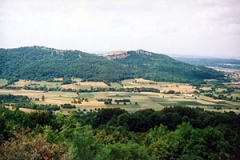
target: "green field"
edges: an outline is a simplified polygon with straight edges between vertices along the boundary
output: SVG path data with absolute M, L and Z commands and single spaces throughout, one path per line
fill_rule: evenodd
M 240 89 L 236 89 L 235 88 L 234 93 L 236 93 L 240 94 Z
M 4 79 L 0 79 L 0 87 L 1 87 L 7 84 L 8 82 L 8 80 Z
M 110 86 L 108 87 L 115 88 L 122 88 L 122 86 L 118 83 L 110 83 Z
M 80 98 L 91 98 L 95 96 L 91 93 L 81 93 L 77 96 Z

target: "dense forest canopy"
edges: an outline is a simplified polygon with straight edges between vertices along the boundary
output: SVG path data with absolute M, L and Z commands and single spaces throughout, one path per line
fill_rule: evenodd
M 4 78 L 9 80 L 9 83 L 13 82 L 19 79 L 36 80 L 44 80 L 51 81 L 55 78 L 60 77 L 75 77 L 82 78 L 85 80 L 98 81 L 113 82 L 120 81 L 124 79 L 137 78 L 139 77 L 157 81 L 164 81 L 187 82 L 201 81 L 207 78 L 223 78 L 223 73 L 205 67 L 195 66 L 182 62 L 180 62 L 162 54 L 156 54 L 152 53 L 151 55 L 139 54 L 135 51 L 127 51 L 130 56 L 120 59 L 108 60 L 106 57 L 74 50 L 58 50 L 50 48 L 34 46 L 35 47 L 24 47 L 13 49 L 0 49 L 0 78 Z
M 60 113 L 56 115 L 46 111 L 40 112 L 35 112 L 28 114 L 21 111 L 17 108 L 13 111 L 0 106 L 0 155 L 1 159 L 41 159 L 94 159 L 98 160 L 105 159 L 170 159 L 195 159 L 199 160 L 208 159 L 239 159 L 240 155 L 239 151 L 240 133 L 240 116 L 232 112 L 221 113 L 204 111 L 203 109 L 176 106 L 157 111 L 150 109 L 140 110 L 134 113 L 130 113 L 122 109 L 114 108 L 90 111 L 91 112 L 75 111 L 66 116 Z

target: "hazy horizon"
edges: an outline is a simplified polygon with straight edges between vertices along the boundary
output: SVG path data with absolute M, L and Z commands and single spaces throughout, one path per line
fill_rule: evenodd
M 92 53 L 103 53 L 118 50 L 134 50 L 141 49 L 157 53 L 163 53 L 169 55 L 180 55 L 203 56 L 231 58 L 240 58 L 240 1 L 236 0 L 198 0 L 194 1 L 186 0 L 181 1 L 171 0 L 149 0 L 114 1 L 106 0 L 95 0 L 91 1 L 79 0 L 57 0 L 31 0 L 33 1 L 23 0 L 14 1 L 8 0 L 2 0 L 0 3 L 0 48 L 14 48 L 28 46 L 42 46 L 59 49 L 76 50 Z

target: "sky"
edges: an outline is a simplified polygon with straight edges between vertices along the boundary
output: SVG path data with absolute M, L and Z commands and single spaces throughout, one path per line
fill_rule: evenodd
M 0 0 L 0 48 L 14 48 L 26 46 L 44 46 L 58 49 L 79 50 L 92 53 L 102 53 L 117 50 L 133 50 L 142 49 L 156 53 L 197 56 L 206 56 L 230 58 L 240 58 L 240 0 Z

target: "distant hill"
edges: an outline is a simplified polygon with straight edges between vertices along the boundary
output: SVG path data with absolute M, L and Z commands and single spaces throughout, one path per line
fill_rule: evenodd
M 32 47 L 24 47 L 12 49 L 0 49 L 0 78 L 5 78 L 13 82 L 19 79 L 45 80 L 50 81 L 57 77 L 77 77 L 82 78 L 85 80 L 110 82 L 114 82 L 132 78 L 144 78 L 157 81 L 164 81 L 187 82 L 201 81 L 207 78 L 223 78 L 223 73 L 204 67 L 195 66 L 175 60 L 172 58 L 163 54 L 158 54 L 142 50 L 132 51 L 121 51 L 113 52 L 101 55 L 91 54 L 75 50 L 60 50 L 37 46 Z
M 236 59 L 219 58 L 197 58 L 181 57 L 174 57 L 174 59 L 184 62 L 194 65 L 199 65 L 212 67 L 225 69 L 229 69 L 240 70 L 240 60 Z

